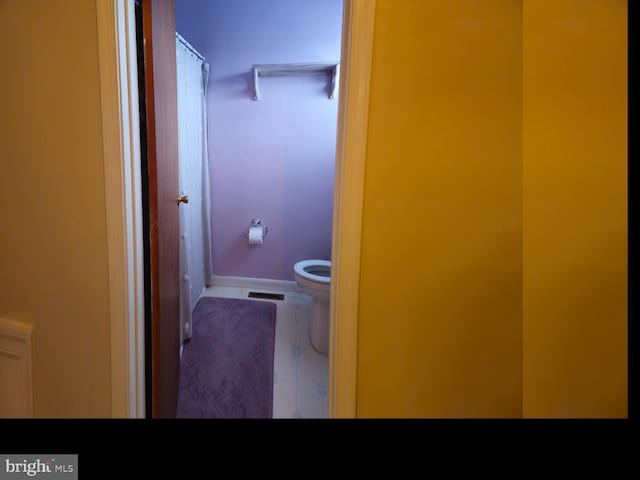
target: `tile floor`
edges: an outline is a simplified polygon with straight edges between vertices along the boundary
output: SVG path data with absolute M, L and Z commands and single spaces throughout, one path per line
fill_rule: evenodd
M 294 292 L 278 292 L 269 290 L 219 286 L 215 286 L 207 289 L 202 296 L 209 296 L 248 299 L 249 290 L 272 293 L 284 293 L 285 301 L 269 300 L 277 305 L 274 363 L 274 389 L 273 418 L 327 418 L 328 357 L 317 353 L 310 344 L 308 333 L 308 323 L 311 311 L 312 298 L 304 293 Z

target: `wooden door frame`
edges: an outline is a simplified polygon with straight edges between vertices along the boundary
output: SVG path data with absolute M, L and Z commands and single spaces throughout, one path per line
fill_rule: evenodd
M 136 35 L 134 0 L 96 0 L 100 71 L 108 256 L 111 338 L 112 417 L 144 418 L 145 414 L 144 292 L 141 166 L 138 102 Z M 373 44 L 375 0 L 344 0 L 344 8 L 335 175 L 332 256 L 329 374 L 329 418 L 356 418 L 356 391 L 357 333 L 362 219 L 369 97 Z

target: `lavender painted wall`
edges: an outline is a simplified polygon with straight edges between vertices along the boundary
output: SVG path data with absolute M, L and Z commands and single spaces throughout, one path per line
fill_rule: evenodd
M 253 101 L 252 64 L 340 61 L 343 0 L 176 0 L 177 31 L 205 56 L 210 66 L 208 99 L 209 143 L 212 184 L 212 230 L 213 272 L 217 275 L 293 280 L 293 264 L 299 260 L 316 258 L 331 259 L 331 245 L 334 171 L 338 99 L 328 100 L 329 76 L 260 78 L 261 100 Z M 259 217 L 270 229 L 262 246 L 249 246 L 244 233 L 253 217 Z

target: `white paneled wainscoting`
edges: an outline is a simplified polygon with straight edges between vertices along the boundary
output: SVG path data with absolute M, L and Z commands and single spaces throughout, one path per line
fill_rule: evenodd
M 32 343 L 31 338 L 34 327 L 23 323 L 7 320 L 0 318 L 0 418 L 33 418 L 32 381 Z

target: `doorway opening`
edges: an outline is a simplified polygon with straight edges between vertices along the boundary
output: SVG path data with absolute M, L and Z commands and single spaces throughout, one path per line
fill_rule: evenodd
M 321 262 L 330 269 L 339 85 L 338 76 L 340 62 L 344 1 L 292 3 L 287 0 L 231 2 L 175 2 L 173 13 L 169 1 L 166 6 L 141 2 L 137 16 L 143 34 L 138 34 L 141 119 L 152 116 L 152 110 L 173 112 L 172 97 L 177 97 L 178 185 L 175 194 L 182 198 L 191 197 L 187 206 L 179 205 L 180 276 L 177 280 L 180 294 L 179 350 L 189 344 L 192 312 L 201 296 L 230 296 L 230 287 L 235 288 L 233 297 L 254 299 L 249 291 L 261 287 L 284 299 L 283 291 L 291 292 L 278 308 L 273 371 L 273 413 L 280 416 L 327 416 L 330 274 L 319 277 L 311 267 L 297 269 L 298 263 Z M 175 337 L 157 339 L 166 328 L 153 319 L 158 314 L 165 325 L 173 317 L 154 310 L 154 282 L 161 286 L 163 265 L 168 219 L 162 216 L 162 202 L 149 184 L 155 172 L 158 187 L 176 173 L 163 164 L 162 152 L 152 142 L 172 140 L 167 131 L 175 126 L 156 117 L 142 123 L 150 132 L 140 140 L 149 154 L 143 158 L 143 201 L 146 208 L 145 222 L 159 222 L 157 240 L 152 236 L 145 238 L 147 283 L 152 285 L 146 305 L 152 320 L 147 342 L 152 354 L 146 358 L 152 366 L 146 411 L 158 414 L 153 402 L 172 403 L 163 413 L 172 415 L 175 394 L 167 392 L 158 398 L 158 385 L 174 375 L 170 389 L 174 393 L 177 369 L 166 366 L 168 356 L 175 359 Z M 253 216 L 269 224 L 269 236 L 256 242 L 241 234 Z M 158 21 L 165 31 L 171 28 L 171 13 L 175 15 L 177 54 L 169 48 L 167 32 L 157 34 Z M 199 211 L 194 216 L 191 212 L 203 202 L 212 210 L 200 228 L 194 228 L 204 217 Z M 169 75 L 176 69 L 178 85 L 158 83 L 158 74 Z M 206 199 L 200 185 L 211 181 L 211 195 Z M 202 246 L 201 242 L 204 226 L 213 230 Z M 204 103 L 205 124 L 198 99 L 209 91 Z M 153 218 L 154 200 L 159 202 L 157 219 Z M 204 131 L 204 153 L 197 131 Z M 211 167 L 201 169 L 202 156 Z M 203 89 L 201 79 L 207 66 Z M 313 413 L 307 406 L 314 402 Z
M 171 382 L 179 365 L 179 348 L 169 347 L 167 356 L 157 355 L 163 350 L 157 345 L 163 334 L 170 333 L 172 343 L 178 336 L 171 319 L 171 302 L 176 302 L 174 319 L 178 317 L 177 295 L 167 295 L 167 284 L 178 277 L 154 268 L 158 252 L 153 246 L 153 238 L 162 232 L 163 222 L 158 220 L 158 209 L 172 204 L 174 209 L 167 209 L 165 220 L 176 212 L 176 185 L 158 183 L 151 166 L 145 187 L 149 186 L 148 203 L 154 202 L 153 188 L 164 188 L 162 194 L 154 195 L 168 205 L 143 205 L 142 196 L 139 105 L 136 45 L 135 3 L 142 3 L 142 15 L 144 23 L 146 0 L 114 0 L 98 4 L 98 24 L 107 210 L 107 226 L 110 233 L 109 257 L 111 317 L 112 409 L 114 417 L 152 417 L 171 416 L 171 397 L 175 389 Z M 338 116 L 338 126 L 331 258 L 332 262 L 328 399 L 328 416 L 333 417 L 355 417 L 355 387 L 360 237 L 368 108 L 368 94 L 371 63 L 375 0 L 345 0 L 344 7 Z M 176 75 L 157 75 L 157 65 L 145 61 L 143 101 L 153 112 L 147 117 L 148 165 L 153 165 L 151 154 L 170 156 L 172 147 L 165 141 L 172 135 L 158 135 L 157 122 L 167 118 L 166 105 L 151 103 L 150 98 L 161 97 L 167 86 L 164 82 Z M 154 34 L 164 38 L 165 49 L 175 48 L 175 26 L 167 28 L 163 7 L 173 8 L 173 0 L 155 0 L 148 5 L 160 6 L 153 14 Z M 151 313 L 152 333 L 144 335 L 145 306 Z M 165 412 L 157 396 L 164 387 L 169 399 Z M 145 38 L 144 49 L 161 49 L 157 42 L 148 42 Z M 151 372 L 151 395 L 144 384 L 150 385 L 144 371 Z M 148 234 L 149 242 L 141 241 Z

